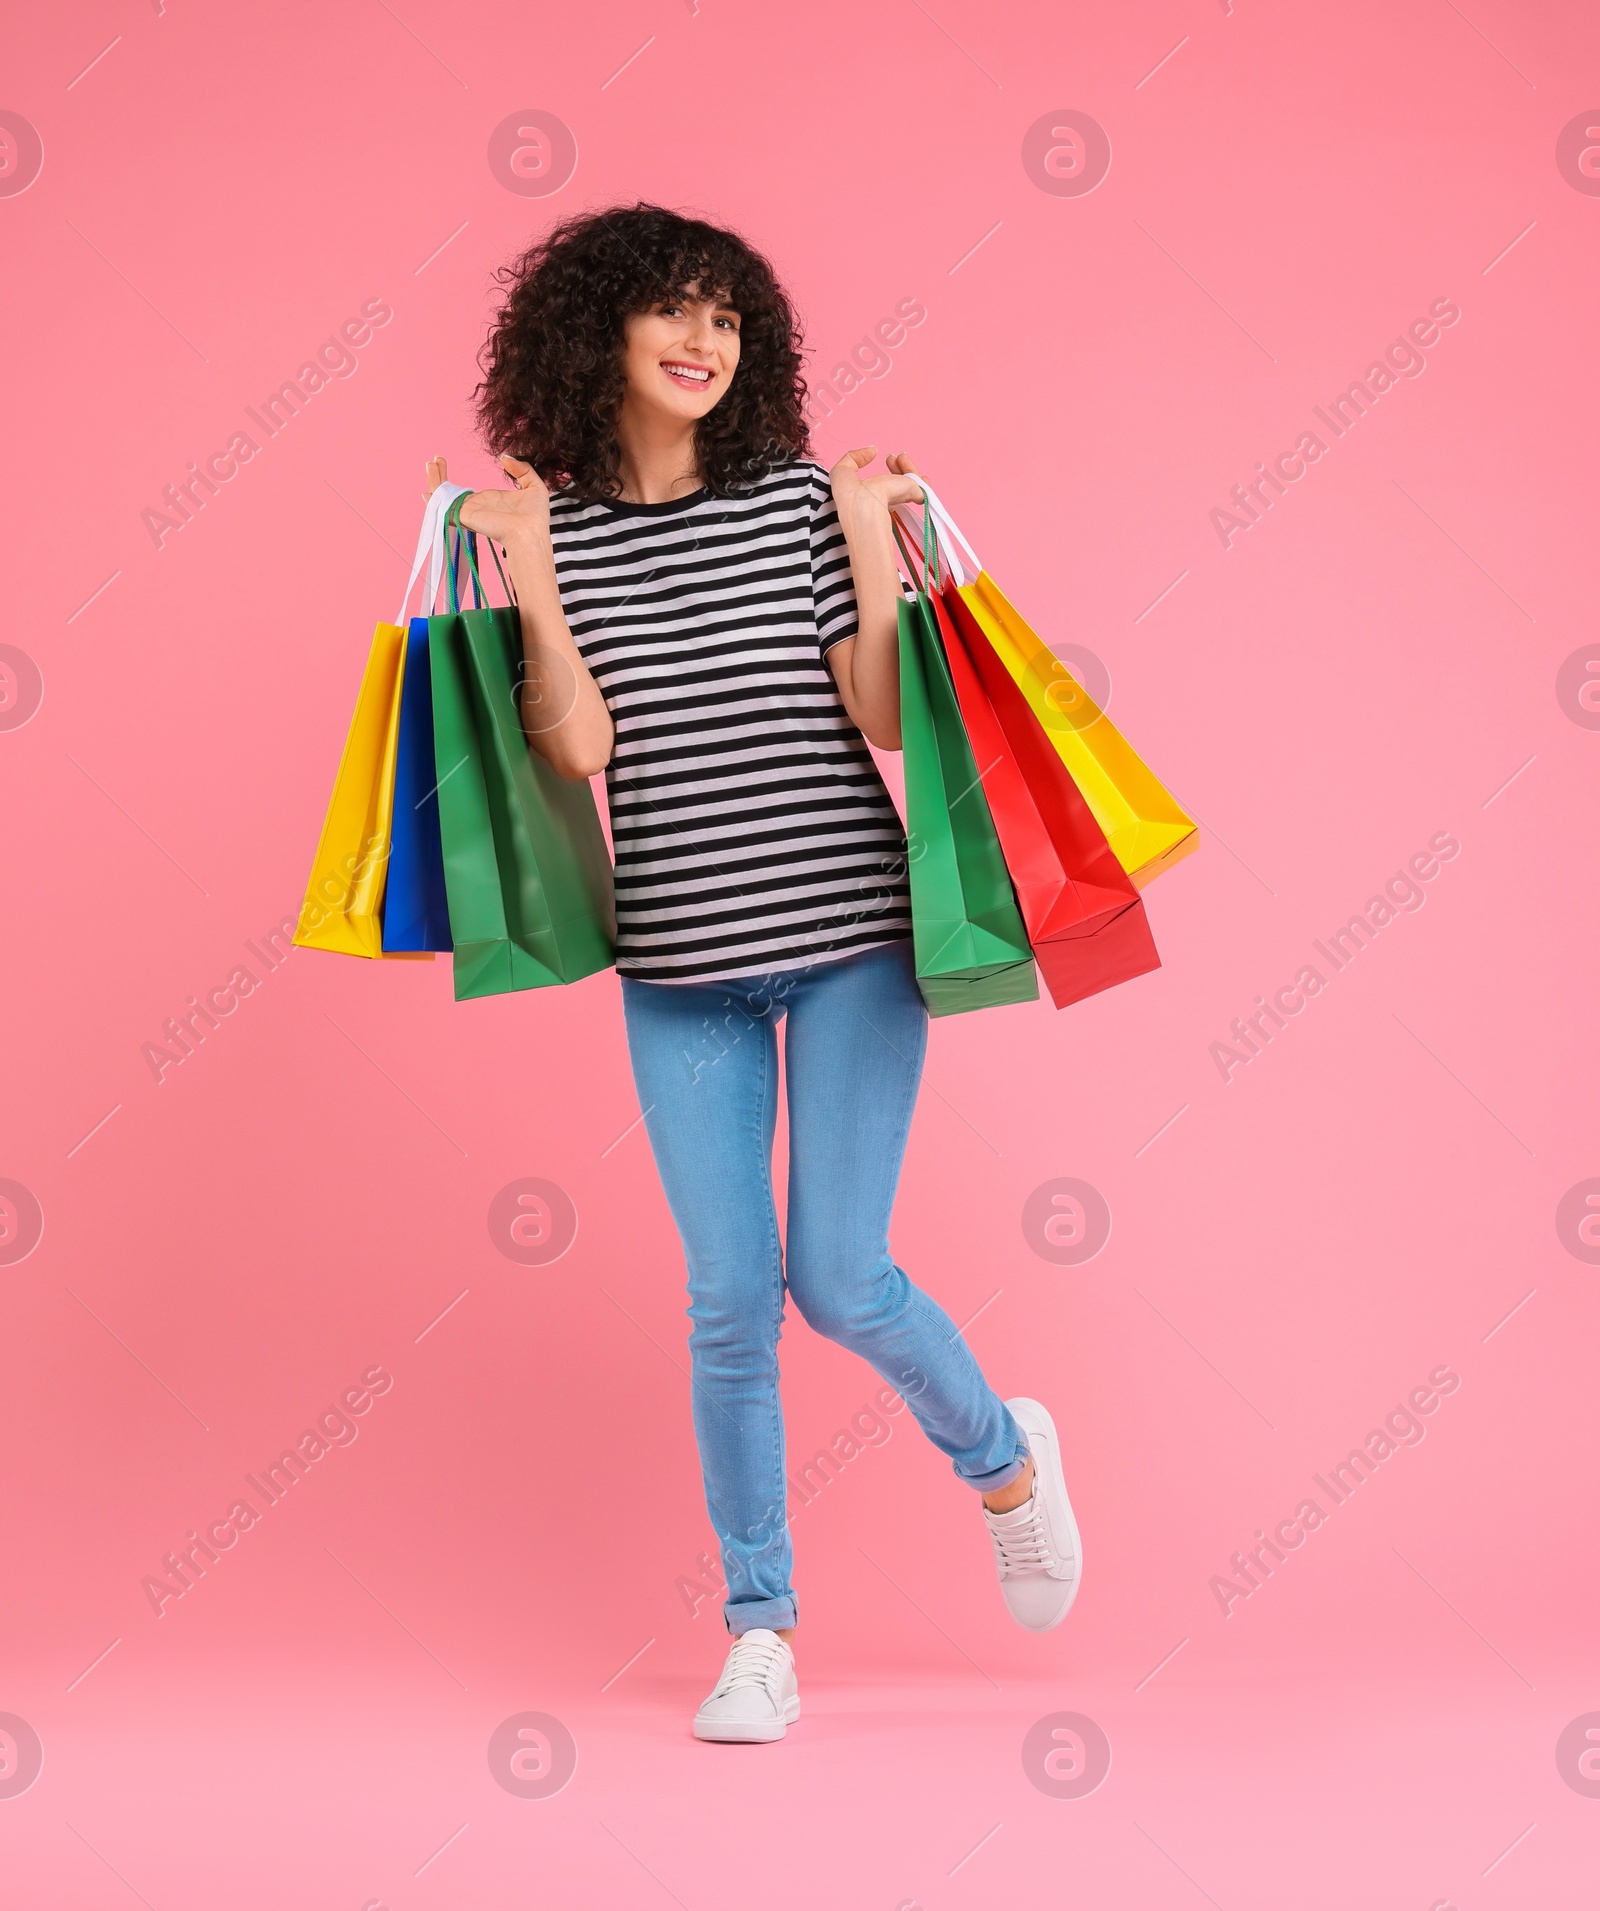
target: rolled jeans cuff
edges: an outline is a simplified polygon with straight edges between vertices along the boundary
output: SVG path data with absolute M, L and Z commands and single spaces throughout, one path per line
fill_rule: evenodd
M 958 1473 L 958 1477 L 981 1493 L 989 1493 L 999 1490 L 1018 1478 L 1030 1456 L 1030 1451 L 1025 1443 L 1019 1445 L 1011 1461 L 1000 1467 L 976 1476 Z
M 756 1628 L 766 1628 L 777 1631 L 793 1628 L 797 1623 L 797 1600 L 792 1592 L 783 1596 L 727 1603 L 724 1610 L 725 1626 L 729 1633 L 736 1637 Z

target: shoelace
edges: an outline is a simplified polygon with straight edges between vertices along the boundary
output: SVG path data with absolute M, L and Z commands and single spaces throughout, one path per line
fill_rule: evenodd
M 1050 1572 L 1058 1563 L 1049 1541 L 1042 1508 L 1036 1497 L 1031 1517 L 1013 1527 L 998 1527 L 991 1522 L 990 1529 L 1000 1578 L 1004 1580 L 1014 1574 Z
M 774 1690 L 779 1683 L 786 1652 L 781 1641 L 770 1644 L 744 1636 L 735 1642 L 712 1698 L 718 1698 L 741 1686 L 758 1685 Z

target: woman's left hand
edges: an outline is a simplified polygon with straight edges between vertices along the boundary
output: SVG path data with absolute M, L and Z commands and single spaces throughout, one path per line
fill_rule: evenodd
M 908 454 L 892 453 L 886 459 L 886 472 L 863 477 L 862 470 L 876 458 L 876 447 L 869 446 L 848 451 L 831 470 L 830 478 L 835 504 L 843 520 L 857 521 L 860 513 L 882 509 L 885 513 L 895 504 L 922 502 L 922 488 L 915 475 L 915 468 Z

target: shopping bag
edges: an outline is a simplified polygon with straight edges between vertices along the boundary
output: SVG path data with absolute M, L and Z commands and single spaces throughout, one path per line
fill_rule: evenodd
M 933 605 L 925 592 L 900 601 L 898 615 L 901 720 L 915 970 L 929 1014 L 938 1016 L 1037 998 L 1038 987 L 1032 954 L 939 640 Z
M 382 908 L 386 892 L 406 639 L 407 606 L 424 564 L 429 564 L 429 606 L 437 592 L 444 511 L 453 497 L 467 494 L 460 486 L 437 489 L 428 501 L 412 567 L 396 622 L 377 625 L 294 938 L 297 945 L 374 958 L 383 955 Z
M 1140 889 L 1198 846 L 1197 826 L 1134 751 L 1118 729 L 1016 611 L 931 491 L 928 500 L 938 526 L 965 551 L 974 575 L 952 573 L 944 590 L 946 606 L 971 647 L 987 643 L 1001 659 L 1071 774 L 1122 867 Z
M 383 954 L 380 915 L 388 859 L 405 630 L 395 625 L 380 622 L 376 627 L 294 937 L 295 945 L 375 958 Z
M 1142 902 L 1048 737 L 1012 679 L 986 643 L 967 648 L 940 596 L 930 598 L 965 726 L 980 769 L 1001 848 L 1038 966 L 1058 1009 L 1161 966 Z
M 460 608 L 456 569 L 463 543 L 475 587 L 479 586 L 475 538 L 458 525 L 459 497 L 446 511 L 450 611 L 429 618 L 428 631 L 439 820 L 458 1000 L 570 982 L 608 966 L 614 960 L 615 928 L 611 865 L 590 785 L 561 778 L 528 744 L 517 708 L 522 661 L 521 624 L 516 606 Z
M 382 955 L 379 913 L 389 847 L 403 630 L 381 621 L 376 627 L 294 937 L 295 945 L 369 957 Z
M 410 619 L 404 655 L 392 811 L 392 847 L 382 908 L 382 943 L 384 951 L 447 951 L 452 948 L 439 821 L 427 615 Z
M 431 493 L 411 573 L 397 622 L 405 625 L 411 592 L 426 561 L 427 573 L 421 616 L 410 618 L 404 651 L 391 832 L 391 851 L 381 913 L 384 953 L 449 951 L 451 944 L 438 822 L 430 671 L 427 644 L 427 617 L 437 607 L 444 549 L 444 514 L 451 501 L 471 494 L 463 486 L 444 484 Z

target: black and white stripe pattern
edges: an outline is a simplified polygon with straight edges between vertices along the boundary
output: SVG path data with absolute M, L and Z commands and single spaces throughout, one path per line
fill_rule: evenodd
M 825 471 L 799 461 L 784 464 L 738 498 L 698 493 L 663 505 L 583 504 L 558 493 L 551 500 L 551 532 L 561 598 L 569 626 L 613 716 L 617 735 L 607 778 L 616 869 L 619 972 L 658 981 L 700 981 L 800 967 L 910 935 L 904 830 L 865 744 L 843 708 L 823 654 L 856 633 L 856 607 L 847 551 Z

